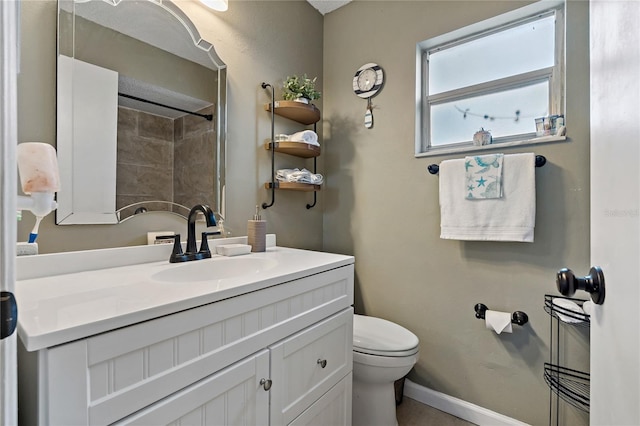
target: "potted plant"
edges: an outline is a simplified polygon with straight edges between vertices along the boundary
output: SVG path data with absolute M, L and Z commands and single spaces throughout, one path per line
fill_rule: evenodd
M 315 84 L 317 77 L 312 79 L 308 78 L 306 74 L 302 76 L 295 75 L 289 76 L 284 80 L 283 87 L 283 98 L 286 100 L 292 100 L 307 103 L 313 100 L 321 98 L 321 93 L 315 89 Z

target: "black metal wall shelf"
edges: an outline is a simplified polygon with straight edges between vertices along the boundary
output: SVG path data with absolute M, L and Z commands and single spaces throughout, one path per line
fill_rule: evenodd
M 265 105 L 265 110 L 271 113 L 271 137 L 269 141 L 264 148 L 271 151 L 271 180 L 265 183 L 265 188 L 271 189 L 271 203 L 262 203 L 262 208 L 266 209 L 274 205 L 275 201 L 275 190 L 289 190 L 307 192 L 313 192 L 313 203 L 305 205 L 308 210 L 316 205 L 317 201 L 317 191 L 321 190 L 321 185 L 277 181 L 275 175 L 275 152 L 280 152 L 303 158 L 313 158 L 313 174 L 317 173 L 317 158 L 320 154 L 320 148 L 309 144 L 288 142 L 274 142 L 275 138 L 275 114 L 297 122 L 304 125 L 309 125 L 313 124 L 313 131 L 317 133 L 317 123 L 321 118 L 320 112 L 316 106 L 294 101 L 275 101 L 274 90 L 273 85 L 263 82 L 261 85 L 262 89 L 271 88 L 271 102 Z
M 570 307 L 574 303 L 581 308 L 586 300 L 552 295 L 544 295 L 544 309 L 550 316 L 550 331 L 549 362 L 544 363 L 544 379 L 550 389 L 549 398 L 549 425 L 560 425 L 559 404 L 560 399 L 574 407 L 588 413 L 590 405 L 590 373 L 573 369 L 560 365 L 561 361 L 560 352 L 560 334 L 562 329 L 566 327 L 575 327 L 582 330 L 590 328 L 590 316 L 584 312 L 576 311 Z M 555 424 L 553 421 L 555 412 Z

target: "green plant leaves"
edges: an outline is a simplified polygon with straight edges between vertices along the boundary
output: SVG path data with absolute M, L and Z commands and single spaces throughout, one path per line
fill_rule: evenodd
M 310 100 L 320 99 L 321 93 L 315 89 L 316 77 L 312 79 L 305 74 L 303 76 L 293 75 L 294 76 L 289 76 L 284 80 L 283 87 L 283 98 L 286 100 L 294 100 L 298 98 L 306 98 Z

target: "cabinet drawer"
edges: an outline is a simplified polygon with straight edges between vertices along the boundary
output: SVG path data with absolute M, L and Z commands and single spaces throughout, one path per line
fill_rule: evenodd
M 288 424 L 348 374 L 352 371 L 353 309 L 349 308 L 305 330 L 270 347 L 271 355 L 271 376 L 273 383 L 271 398 L 271 425 Z
M 310 407 L 288 425 L 291 426 L 325 426 L 329 425 L 336 426 L 349 426 L 352 422 L 352 402 L 352 373 L 350 373 L 339 382 Z

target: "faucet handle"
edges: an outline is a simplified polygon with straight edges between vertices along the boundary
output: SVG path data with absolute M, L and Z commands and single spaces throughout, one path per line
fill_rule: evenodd
M 170 257 L 170 263 L 174 263 L 183 262 L 188 260 L 183 253 L 180 238 L 180 234 L 174 234 L 176 235 L 171 235 L 157 236 L 156 238 L 157 240 L 166 239 L 173 239 L 174 243 L 171 256 Z
M 209 258 L 211 257 L 211 253 L 208 244 L 208 236 L 217 235 L 221 235 L 221 231 L 215 231 L 211 232 L 202 232 L 201 241 L 201 245 L 198 254 L 200 254 L 203 256 L 200 258 Z

